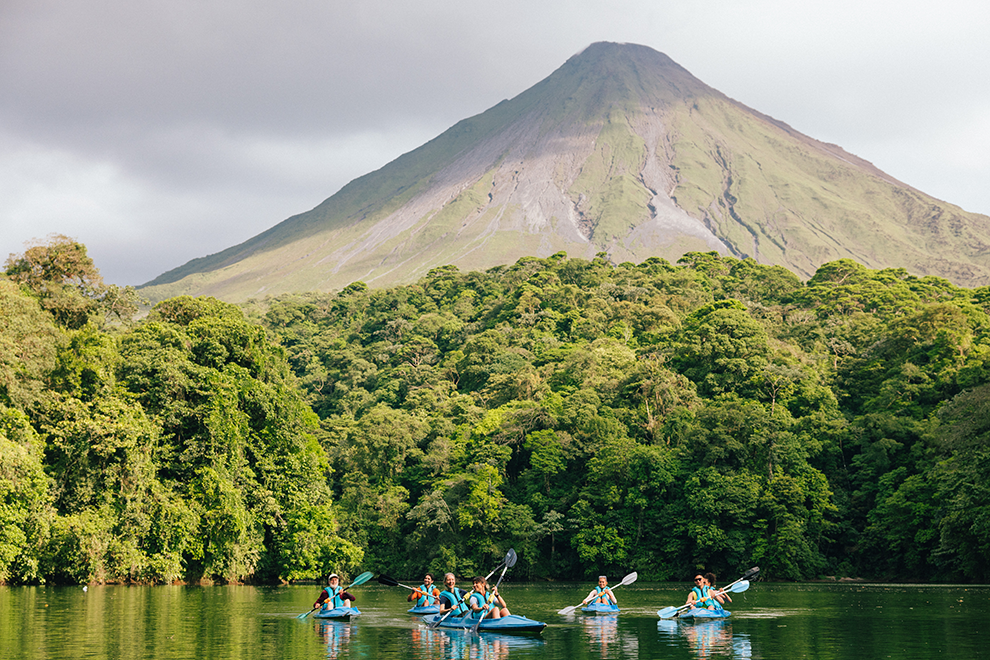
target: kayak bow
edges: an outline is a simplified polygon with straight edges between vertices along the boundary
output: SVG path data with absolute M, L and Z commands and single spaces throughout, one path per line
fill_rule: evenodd
M 409 609 L 406 611 L 410 614 L 419 615 L 425 615 L 438 614 L 440 610 L 439 605 L 434 605 L 430 606 L 416 606 Z

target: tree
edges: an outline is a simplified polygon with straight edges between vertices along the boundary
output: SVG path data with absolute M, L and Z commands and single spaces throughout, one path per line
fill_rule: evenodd
M 57 323 L 68 328 L 79 328 L 89 320 L 91 314 L 99 308 L 99 299 L 105 291 L 102 277 L 83 245 L 64 235 L 51 235 L 46 242 L 31 246 L 21 255 L 11 255 L 6 262 L 6 273 L 12 281 L 22 284 L 38 297 L 43 308 L 51 312 Z

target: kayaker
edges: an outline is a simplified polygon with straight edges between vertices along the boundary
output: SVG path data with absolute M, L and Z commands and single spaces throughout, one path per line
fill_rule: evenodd
M 694 579 L 694 586 L 688 596 L 685 604 L 702 609 L 717 609 L 716 605 L 720 606 L 718 599 L 705 577 L 701 573 L 696 573 Z
M 456 587 L 456 578 L 453 573 L 447 572 L 444 577 L 444 582 L 445 590 L 439 594 L 438 603 L 440 607 L 439 614 L 445 614 L 452 609 L 455 610 L 450 616 L 462 616 L 469 610 L 464 601 L 469 593 Z
M 491 619 L 497 619 L 509 615 L 509 611 L 503 598 L 499 595 L 497 587 L 493 587 L 489 593 L 486 577 L 478 576 L 472 580 L 473 589 L 468 600 L 468 604 L 474 618 L 485 616 Z M 489 599 L 491 599 L 490 608 L 487 613 L 484 612 Z
M 328 579 L 328 586 L 323 589 L 313 608 L 321 607 L 321 611 L 325 611 L 341 607 L 350 607 L 352 601 L 356 600 L 353 595 L 343 590 L 339 583 L 340 577 L 335 573 L 331 573 Z
M 608 585 L 606 576 L 603 575 L 598 577 L 598 584 L 580 604 L 585 605 L 590 603 L 595 604 L 608 604 L 617 605 L 617 601 L 611 589 Z
M 705 578 L 708 585 L 714 592 L 718 607 L 715 609 L 724 609 L 722 605 L 725 601 L 732 602 L 732 600 L 728 593 L 719 591 L 716 586 L 716 576 L 710 572 L 705 574 Z
M 441 592 L 434 584 L 434 579 L 432 573 L 426 573 L 423 578 L 423 584 L 407 596 L 407 601 L 416 601 L 416 607 L 422 607 L 433 606 L 437 604 Z

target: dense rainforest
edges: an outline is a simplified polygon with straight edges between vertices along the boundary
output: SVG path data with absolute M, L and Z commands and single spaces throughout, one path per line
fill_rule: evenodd
M 767 579 L 795 580 L 841 575 L 887 580 L 990 582 L 990 287 L 963 289 L 937 277 L 913 277 L 902 269 L 870 270 L 848 259 L 826 264 L 806 283 L 785 269 L 707 253 L 688 253 L 676 264 L 654 258 L 637 265 L 554 255 L 474 273 L 439 267 L 415 284 L 376 290 L 357 282 L 334 294 L 297 294 L 233 305 L 210 298 L 181 297 L 160 302 L 137 321 L 137 291 L 104 286 L 83 245 L 61 236 L 10 258 L 0 282 L 0 583 L 316 580 L 332 569 L 416 576 L 426 570 L 484 573 L 512 546 L 517 552 L 516 578 L 565 579 L 636 570 L 644 580 L 682 579 L 702 567 L 727 577 L 758 564 Z

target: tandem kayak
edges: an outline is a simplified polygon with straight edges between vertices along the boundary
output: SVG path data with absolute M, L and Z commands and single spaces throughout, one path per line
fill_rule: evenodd
M 314 614 L 313 617 L 319 619 L 348 620 L 361 614 L 361 613 L 357 608 L 351 607 L 340 607 L 327 610 L 322 610 Z
M 716 610 L 696 608 L 692 608 L 678 615 L 676 618 L 682 620 L 696 620 L 723 619 L 730 616 L 732 612 L 725 610 Z
M 440 610 L 439 605 L 434 605 L 430 606 L 415 606 L 407 610 L 408 614 L 423 615 L 437 614 Z
M 537 621 L 518 615 L 510 615 L 497 619 L 484 619 L 479 627 L 479 632 L 518 633 L 539 633 L 546 627 L 546 623 Z M 472 629 L 478 620 L 467 616 L 455 617 L 450 616 L 438 623 L 440 628 L 457 629 Z M 441 615 L 423 616 L 423 621 L 429 625 Z
M 620 610 L 618 606 L 612 603 L 593 603 L 581 608 L 583 612 L 588 613 L 611 614 L 618 613 Z

